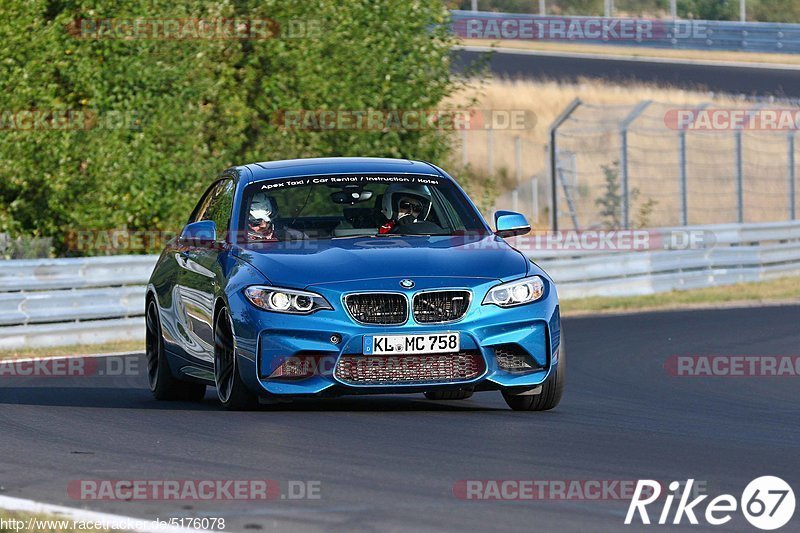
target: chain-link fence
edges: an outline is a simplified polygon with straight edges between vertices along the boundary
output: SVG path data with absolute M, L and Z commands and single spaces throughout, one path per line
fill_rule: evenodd
M 483 182 L 480 188 L 471 193 L 484 194 L 484 198 L 475 198 L 485 215 L 489 217 L 491 208 L 509 209 L 525 213 L 534 224 L 547 224 L 550 217 L 550 209 L 545 203 L 549 186 L 546 172 L 547 147 L 530 131 L 496 130 L 489 129 L 481 131 L 461 130 L 458 142 L 457 161 L 454 161 L 454 168 L 469 168 Z
M 556 219 L 558 228 L 621 227 L 625 228 L 793 220 L 797 215 L 797 144 L 795 134 L 800 121 L 800 108 L 753 106 L 746 108 L 719 108 L 709 105 L 679 108 L 670 104 L 644 101 L 632 106 L 609 106 L 579 105 L 555 133 L 556 169 L 551 175 L 556 185 Z
M 798 180 L 800 155 L 796 130 L 800 129 L 800 106 L 750 105 L 746 107 L 721 107 L 710 104 L 683 106 L 644 100 L 633 105 L 597 105 L 577 103 L 553 132 L 550 146 L 508 131 L 463 133 L 461 162 L 493 177 L 500 192 L 495 200 L 495 208 L 522 211 L 539 227 L 548 225 L 563 229 L 633 228 L 797 220 L 800 195 Z

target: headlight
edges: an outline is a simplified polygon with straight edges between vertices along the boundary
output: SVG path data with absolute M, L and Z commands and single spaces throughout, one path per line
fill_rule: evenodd
M 263 286 L 253 286 L 245 289 L 244 293 L 250 302 L 257 307 L 268 311 L 293 314 L 310 314 L 316 311 L 324 309 L 331 310 L 332 306 L 321 295 L 311 292 L 273 287 Z
M 530 303 L 541 299 L 544 293 L 544 282 L 539 276 L 533 276 L 512 282 L 501 284 L 490 289 L 483 301 L 483 305 L 492 304 L 502 307 L 511 307 Z

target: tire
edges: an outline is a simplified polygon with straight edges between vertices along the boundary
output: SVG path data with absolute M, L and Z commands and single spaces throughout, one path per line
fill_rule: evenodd
M 509 394 L 506 390 L 502 393 L 506 402 L 511 409 L 519 411 L 545 411 L 555 408 L 559 403 L 562 397 L 565 382 L 566 364 L 565 350 L 562 333 L 561 342 L 559 349 L 559 361 L 555 371 L 543 385 L 541 393 L 537 395 L 515 395 Z
M 175 378 L 172 373 L 165 352 L 158 308 L 155 300 L 150 299 L 147 305 L 146 318 L 146 353 L 148 377 L 150 389 L 155 399 L 161 401 L 202 401 L 206 391 L 206 385 L 181 381 Z
M 428 400 L 461 400 L 469 398 L 473 395 L 473 391 L 465 390 L 453 390 L 449 391 L 432 391 L 423 393 Z
M 217 394 L 220 401 L 225 409 L 234 411 L 251 410 L 258 407 L 258 397 L 250 391 L 240 377 L 239 372 L 232 323 L 227 311 L 224 307 L 218 314 L 215 322 L 214 333 L 214 371 Z

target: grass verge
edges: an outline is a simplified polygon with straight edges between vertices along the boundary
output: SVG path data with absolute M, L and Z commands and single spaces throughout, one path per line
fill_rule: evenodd
M 607 56 L 657 58 L 744 63 L 800 65 L 800 57 L 792 54 L 774 54 L 749 52 L 661 49 L 638 47 L 569 43 L 542 42 L 538 41 L 510 40 L 464 39 L 462 44 L 466 46 L 495 46 L 503 48 L 507 48 L 553 52 L 596 54 Z
M 40 357 L 56 357 L 76 355 L 84 355 L 131 352 L 144 352 L 144 342 L 134 341 L 120 342 L 108 343 L 93 345 L 84 345 L 44 348 L 36 348 L 0 351 L 0 360 L 7 359 L 29 358 Z
M 641 296 L 619 297 L 595 297 L 562 301 L 560 305 L 563 316 L 577 316 L 589 314 L 660 310 L 675 310 L 691 308 L 750 306 L 773 303 L 800 303 L 800 278 L 788 277 L 769 281 L 752 283 L 742 283 L 733 285 Z

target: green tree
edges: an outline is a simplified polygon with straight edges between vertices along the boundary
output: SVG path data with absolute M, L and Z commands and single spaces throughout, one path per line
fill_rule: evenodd
M 678 0 L 677 7 L 679 17 L 692 19 L 705 20 L 738 20 L 738 16 L 739 2 L 735 0 Z
M 767 22 L 775 22 L 800 23 L 800 3 L 796 0 L 752 0 L 747 3 L 748 15 L 748 20 Z
M 0 7 L 0 114 L 0 199 L 0 233 L 53 237 L 58 254 L 68 253 L 66 239 L 70 231 L 91 229 L 176 230 L 182 226 L 199 195 L 219 171 L 233 164 L 293 157 L 354 155 L 412 157 L 441 161 L 449 151 L 449 134 L 438 130 L 404 131 L 312 131 L 277 127 L 273 117 L 285 110 L 435 109 L 458 86 L 448 65 L 452 38 L 443 24 L 448 14 L 440 0 L 397 2 L 393 0 L 310 0 L 306 1 L 208 0 L 5 0 Z M 89 39 L 76 37 L 74 19 L 127 19 L 132 18 L 161 19 L 273 19 L 281 26 L 280 38 L 261 40 L 161 40 Z M 19 113 L 33 110 L 95 114 L 100 120 L 87 129 L 17 130 Z
M 604 220 L 603 224 L 608 229 L 618 229 L 622 227 L 622 198 L 619 181 L 619 161 L 614 161 L 609 165 L 602 165 L 601 167 L 604 177 L 604 191 L 603 195 L 595 200 L 595 204 L 601 208 L 600 215 Z

